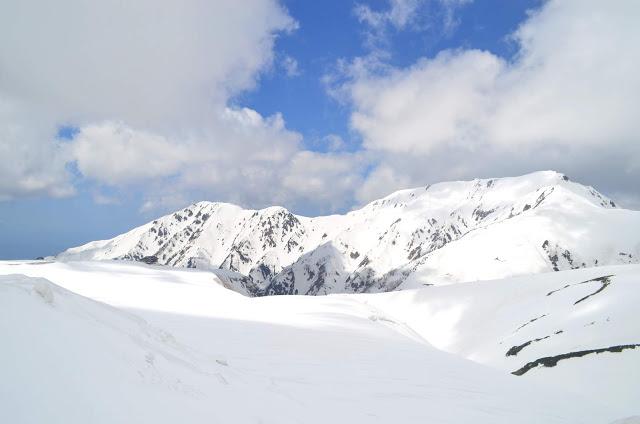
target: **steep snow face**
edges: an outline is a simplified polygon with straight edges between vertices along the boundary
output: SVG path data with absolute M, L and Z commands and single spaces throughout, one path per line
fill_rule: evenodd
M 430 319 L 428 312 L 435 305 L 426 301 L 434 288 L 410 291 L 401 299 L 390 293 L 376 297 L 357 295 L 248 298 L 223 288 L 217 278 L 206 272 L 127 263 L 99 262 L 50 263 L 0 263 L 0 336 L 3 342 L 0 352 L 0 423 L 59 423 L 213 423 L 316 423 L 337 422 L 360 423 L 606 423 L 626 416 L 621 409 L 607 404 L 615 393 L 607 384 L 596 397 L 584 397 L 565 392 L 560 385 L 528 378 L 540 370 L 533 370 L 519 377 L 462 359 L 434 348 L 423 336 L 432 337 L 424 326 L 414 329 L 393 317 L 413 293 L 417 299 L 407 309 Z M 628 372 L 633 365 L 627 362 L 621 368 L 608 361 L 605 366 L 623 387 L 636 387 L 639 380 Z M 511 327 L 538 310 L 533 308 L 511 316 Z M 522 298 L 510 290 L 504 294 L 517 303 L 533 300 L 526 292 Z M 627 309 L 631 303 L 614 303 L 601 310 Z M 630 353 L 626 351 L 610 355 L 617 360 Z M 590 361 L 602 354 L 576 359 Z M 487 337 L 501 333 L 482 330 Z M 607 293 L 608 288 L 587 301 Z M 562 362 L 550 372 L 566 365 Z
M 572 182 L 564 175 L 549 170 L 518 177 L 441 183 L 425 187 L 399 191 L 345 215 L 310 218 L 296 216 L 279 206 L 251 212 L 229 204 L 201 202 L 110 240 L 91 243 L 60 253 L 58 260 L 95 259 L 126 259 L 177 266 L 227 270 L 228 283 L 254 295 L 275 294 L 316 294 L 383 291 L 472 280 L 483 280 L 550 271 L 614 264 L 637 263 L 640 257 L 640 212 L 621 209 L 594 189 Z

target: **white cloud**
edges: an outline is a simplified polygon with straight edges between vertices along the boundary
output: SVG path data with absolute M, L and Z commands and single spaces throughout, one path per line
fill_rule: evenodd
M 443 7 L 441 21 L 442 19 L 442 23 L 443 31 L 445 35 L 451 35 L 460 23 L 460 19 L 456 15 L 456 9 L 465 5 L 472 2 L 474 0 L 441 0 L 442 5 Z
M 418 10 L 425 0 L 389 0 L 388 8 L 381 10 L 373 10 L 369 5 L 358 3 L 354 8 L 354 13 L 358 20 L 365 25 L 364 38 L 365 45 L 369 48 L 377 55 L 388 55 L 387 50 L 389 46 L 390 40 L 389 34 L 390 30 L 401 31 L 416 25 L 418 21 Z
M 136 2 L 71 0 L 52 3 L 33 0 L 25 0 L 18 2 L 3 1 L 0 7 L 0 57 L 3 73 L 1 92 L 56 109 L 57 118 L 82 123 L 105 119 L 126 121 L 129 125 L 145 127 L 160 125 L 192 124 L 196 118 L 207 119 L 207 111 L 213 105 L 224 105 L 229 96 L 253 86 L 260 70 L 272 61 L 274 39 L 279 32 L 294 29 L 296 24 L 275 1 L 261 0 L 204 2 L 200 1 L 141 0 Z
M 456 16 L 457 9 L 473 0 L 387 0 L 388 7 L 374 11 L 368 4 L 357 3 L 354 9 L 354 13 L 358 20 L 366 26 L 365 35 L 365 44 L 374 50 L 385 50 L 390 42 L 389 36 L 392 30 L 397 32 L 406 30 L 419 31 L 430 29 L 437 29 L 432 35 L 446 36 L 451 34 L 459 22 Z
M 315 151 L 326 152 L 339 152 L 347 150 L 347 144 L 345 140 L 339 135 L 330 133 L 330 134 L 321 137 L 315 138 L 310 138 L 306 140 L 306 144 L 310 146 L 311 150 Z
M 477 51 L 445 52 L 430 60 L 423 59 L 411 68 L 393 71 L 381 77 L 377 76 L 359 75 L 349 89 L 355 108 L 351 121 L 353 128 L 363 134 L 365 146 L 369 149 L 411 153 L 425 153 L 442 144 L 470 144 L 477 139 L 485 112 L 492 108 L 492 98 L 489 91 L 493 89 L 496 79 L 502 70 L 503 61 L 489 53 Z
M 286 54 L 281 60 L 281 65 L 285 72 L 288 77 L 295 77 L 300 75 L 300 71 L 298 61 L 294 58 Z
M 362 205 L 372 200 L 381 198 L 396 190 L 410 187 L 411 181 L 406 175 L 398 173 L 396 169 L 385 164 L 383 164 L 373 169 L 364 182 L 357 190 L 357 199 Z
M 364 168 L 368 162 L 363 153 L 333 152 L 323 153 L 304 151 L 295 155 L 287 167 L 283 176 L 283 187 L 294 198 L 303 199 L 306 205 L 317 210 L 324 210 L 328 212 L 334 212 L 353 204 L 354 189 L 362 185 Z
M 297 136 L 286 130 L 281 117 L 263 118 L 254 111 L 228 107 L 229 98 L 255 86 L 261 72 L 272 66 L 274 41 L 278 34 L 294 30 L 298 25 L 275 0 L 224 0 L 213 2 L 144 0 L 135 2 L 70 0 L 53 3 L 26 0 L 18 2 L 0 2 L 0 164 L 0 198 L 11 198 L 27 195 L 67 195 L 72 193 L 71 177 L 66 168 L 73 160 L 82 175 L 104 185 L 123 186 L 178 176 L 186 182 L 185 168 L 213 168 L 212 164 L 221 164 L 230 150 L 227 167 L 237 166 L 244 157 L 267 165 L 297 150 Z M 54 139 L 60 125 L 70 125 L 81 128 L 74 140 L 62 143 Z
M 176 143 L 162 136 L 143 131 L 137 131 L 130 128 L 121 123 L 106 122 L 98 125 L 90 125 L 83 127 L 70 145 L 73 158 L 77 161 L 78 169 L 84 176 L 108 185 L 115 185 L 139 182 L 150 179 L 169 176 L 178 172 L 188 159 L 189 152 L 187 146 Z
M 421 3 L 424 3 L 424 0 L 389 0 L 389 8 L 381 11 L 374 11 L 368 5 L 362 4 L 357 4 L 354 10 L 355 15 L 360 21 L 377 30 L 384 30 L 387 25 L 391 25 L 397 29 L 403 29 L 415 19 L 415 14 Z
M 67 167 L 75 163 L 80 174 L 111 193 L 130 186 L 144 193 L 143 210 L 178 207 L 189 201 L 207 199 L 234 201 L 254 208 L 276 203 L 319 212 L 336 210 L 386 194 L 392 190 L 444 179 L 518 174 L 536 169 L 557 168 L 572 176 L 625 195 L 625 199 L 637 199 L 640 176 L 640 122 L 635 118 L 640 107 L 640 53 L 635 42 L 640 35 L 635 21 L 640 5 L 632 0 L 608 4 L 593 0 L 549 1 L 529 17 L 512 37 L 520 48 L 514 59 L 503 59 L 488 51 L 454 50 L 419 60 L 410 68 L 394 69 L 385 63 L 386 52 L 377 50 L 344 66 L 343 79 L 328 81 L 333 94 L 352 105 L 351 126 L 362 138 L 364 151 L 350 154 L 339 137 L 332 134 L 321 139 L 323 153 L 305 151 L 300 134 L 287 129 L 282 115 L 263 116 L 253 110 L 234 105 L 230 99 L 255 86 L 263 70 L 276 68 L 292 74 L 298 73 L 295 58 L 274 65 L 274 40 L 298 26 L 275 0 L 223 0 L 214 2 L 141 0 L 137 2 L 69 0 L 52 3 L 25 0 L 0 4 L 0 200 L 29 195 L 64 196 L 74 194 L 73 178 Z M 381 12 L 360 5 L 355 12 L 373 33 L 418 27 L 420 1 L 394 0 Z M 70 141 L 55 140 L 59 125 L 79 126 L 80 132 Z M 449 11 L 465 1 L 447 0 L 437 3 Z M 95 195 L 96 203 L 107 198 Z
M 600 183 L 606 187 L 625 186 L 629 190 L 639 190 L 628 181 L 640 181 L 640 122 L 637 118 L 640 102 L 640 51 L 637 47 L 640 31 L 634 20 L 640 13 L 640 3 L 630 0 L 613 4 L 592 0 L 549 1 L 529 17 L 512 37 L 521 49 L 512 60 L 506 60 L 486 51 L 470 50 L 455 50 L 443 52 L 432 58 L 423 58 L 409 68 L 388 70 L 377 66 L 371 71 L 359 64 L 351 69 L 350 80 L 337 91 L 349 94 L 353 108 L 351 127 L 362 135 L 364 145 L 393 176 L 393 180 L 406 184 L 405 178 L 418 186 L 426 180 L 520 173 L 533 168 L 559 168 L 589 182 Z M 374 172 L 370 178 L 375 181 L 379 173 Z M 611 179 L 612 174 L 618 176 L 615 184 Z
M 209 199 L 232 201 L 251 208 L 275 204 L 287 205 L 301 211 L 336 211 L 352 204 L 355 187 L 360 186 L 366 161 L 362 154 L 340 152 L 342 140 L 336 136 L 328 136 L 326 142 L 335 149 L 322 154 L 301 149 L 302 136 L 287 129 L 280 114 L 265 118 L 253 110 L 246 108 L 235 109 L 227 108 L 214 124 L 171 139 L 160 135 L 127 127 L 120 123 L 107 122 L 83 128 L 70 145 L 81 173 L 103 185 L 115 188 L 125 186 L 142 187 L 148 196 L 140 211 L 147 212 L 156 209 L 174 209 L 194 200 Z
M 37 110 L 30 114 L 16 102 L 11 102 L 0 96 L 0 200 L 10 200 L 27 194 L 60 197 L 72 195 L 75 191 L 70 181 L 71 176 L 66 167 L 69 158 L 64 145 L 42 129 L 42 125 L 38 125 L 33 122 L 39 119 L 46 121 L 48 117 L 39 115 Z
M 330 134 L 324 137 L 322 141 L 323 141 L 328 151 L 335 152 L 343 150 L 346 146 L 344 139 L 338 135 L 334 134 Z
M 94 182 L 93 197 L 99 205 L 119 200 L 102 192 L 117 193 L 130 189 L 143 195 L 142 211 L 176 208 L 190 201 L 206 199 L 232 201 L 257 208 L 275 203 L 304 206 L 312 204 L 323 210 L 344 207 L 352 202 L 353 186 L 359 182 L 357 159 L 352 155 L 337 153 L 317 154 L 304 151 L 299 134 L 288 130 L 280 113 L 265 117 L 252 109 L 235 106 L 230 99 L 255 85 L 262 72 L 276 68 L 293 77 L 300 72 L 295 58 L 285 55 L 275 63 L 274 43 L 277 36 L 297 29 L 297 24 L 275 0 L 168 1 L 144 0 L 134 2 L 70 0 L 53 3 L 28 0 L 0 3 L 0 199 L 31 195 L 72 195 L 72 179 L 66 167 L 74 163 L 80 176 Z M 55 141 L 58 126 L 71 125 L 80 129 L 71 141 Z

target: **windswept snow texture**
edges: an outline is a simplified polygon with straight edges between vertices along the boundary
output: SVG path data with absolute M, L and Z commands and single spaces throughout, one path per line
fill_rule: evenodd
M 174 266 L 220 270 L 219 275 L 231 288 L 248 295 L 382 292 L 431 284 L 440 285 L 456 282 L 493 279 L 544 272 L 614 264 L 638 263 L 640 256 L 640 212 L 622 209 L 592 188 L 572 182 L 564 175 L 549 170 L 519 177 L 443 183 L 397 192 L 348 214 L 310 218 L 295 215 L 280 206 L 254 211 L 223 203 L 200 202 L 149 223 L 110 240 L 96 241 L 58 254 L 58 260 L 98 260 L 111 259 L 132 260 Z
M 249 298 L 224 288 L 221 281 L 209 272 L 173 269 L 139 264 L 97 262 L 51 263 L 0 263 L 0 422 L 13 423 L 329 423 L 605 423 L 633 415 L 627 411 L 638 406 L 630 397 L 638 392 L 637 351 L 595 355 L 563 361 L 553 368 L 535 368 L 519 378 L 508 373 L 527 360 L 573 347 L 623 343 L 637 334 L 637 320 L 621 322 L 631 317 L 638 299 L 632 276 L 638 277 L 638 266 L 611 267 L 601 270 L 613 276 L 608 288 L 576 306 L 572 302 L 594 289 L 587 284 L 574 286 L 549 297 L 546 293 L 567 283 L 594 278 L 600 269 L 551 274 L 546 279 L 464 284 L 374 295 L 297 296 Z M 539 342 L 512 358 L 503 356 L 506 348 L 525 339 L 556 330 L 561 325 L 564 332 L 548 345 Z M 600 389 L 569 394 L 558 381 L 592 367 L 590 384 Z M 483 366 L 435 348 L 440 347 L 505 370 Z M 516 331 L 519 325 L 543 313 L 549 314 Z M 593 319 L 597 323 L 585 328 L 583 321 Z M 617 400 L 624 389 L 634 392 Z

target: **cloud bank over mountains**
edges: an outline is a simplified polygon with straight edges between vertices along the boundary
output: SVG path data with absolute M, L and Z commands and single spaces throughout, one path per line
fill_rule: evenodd
M 634 117 L 640 108 L 640 52 L 636 47 L 640 31 L 633 22 L 640 12 L 638 2 L 618 2 L 609 5 L 596 1 L 549 1 L 531 15 L 510 37 L 519 48 L 513 59 L 502 58 L 488 51 L 465 49 L 442 51 L 434 57 L 420 59 L 409 68 L 387 68 L 374 61 L 361 60 L 352 62 L 348 81 L 337 91 L 352 104 L 351 126 L 363 139 L 364 148 L 375 154 L 379 163 L 361 194 L 362 200 L 379 196 L 408 184 L 418 184 L 425 180 L 508 174 L 543 168 L 557 168 L 592 180 L 595 173 L 602 177 L 601 183 L 611 190 L 616 184 L 604 180 L 609 173 L 622 190 L 633 190 L 632 182 L 640 179 L 640 122 Z M 371 193 L 370 187 L 377 187 L 377 193 Z
M 640 53 L 635 45 L 640 33 L 633 19 L 640 11 L 637 1 L 622 1 L 613 5 L 595 1 L 549 1 L 533 12 L 511 36 L 518 54 L 506 59 L 486 50 L 456 49 L 421 58 L 405 69 L 387 65 L 379 43 L 369 56 L 347 59 L 342 70 L 328 89 L 349 107 L 351 136 L 362 143 L 356 152 L 334 142 L 325 152 L 307 149 L 302 134 L 287 127 L 285 115 L 265 116 L 236 102 L 237 95 L 260 86 L 260 76 L 275 67 L 276 41 L 302 26 L 275 0 L 199 2 L 140 1 L 133 4 L 110 0 L 96 4 L 76 0 L 47 4 L 28 0 L 0 4 L 0 199 L 7 200 L 30 196 L 71 196 L 80 182 L 95 184 L 98 204 L 102 189 L 141 191 L 145 209 L 172 209 L 197 199 L 227 200 L 253 208 L 278 203 L 292 208 L 328 212 L 346 209 L 399 188 L 447 179 L 517 174 L 543 168 L 556 168 L 591 183 L 630 206 L 640 206 L 640 194 L 633 181 L 640 179 L 640 148 L 637 113 L 640 108 Z M 415 18 L 423 1 L 391 1 L 387 11 L 356 4 L 354 15 L 371 35 L 365 41 L 386 36 L 387 29 L 419 31 Z M 63 140 L 56 134 L 63 125 L 79 129 L 70 140 Z M 467 2 L 441 2 L 446 17 Z

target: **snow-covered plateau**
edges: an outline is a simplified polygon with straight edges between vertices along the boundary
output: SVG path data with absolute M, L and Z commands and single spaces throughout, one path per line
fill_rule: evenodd
M 210 272 L 114 261 L 66 262 L 0 262 L 0 322 L 2 378 L 0 382 L 0 422 L 15 423 L 327 423 L 609 423 L 640 414 L 640 321 L 638 317 L 640 265 L 606 266 L 490 281 L 474 282 L 377 294 L 247 297 L 224 287 L 224 282 Z
M 294 215 L 280 206 L 250 211 L 231 204 L 200 202 L 111 239 L 88 243 L 42 261 L 0 261 L 0 423 L 351 423 L 571 423 L 640 424 L 640 212 L 624 209 L 593 189 L 550 170 L 518 177 L 443 183 L 397 192 L 346 214 L 311 218 Z

